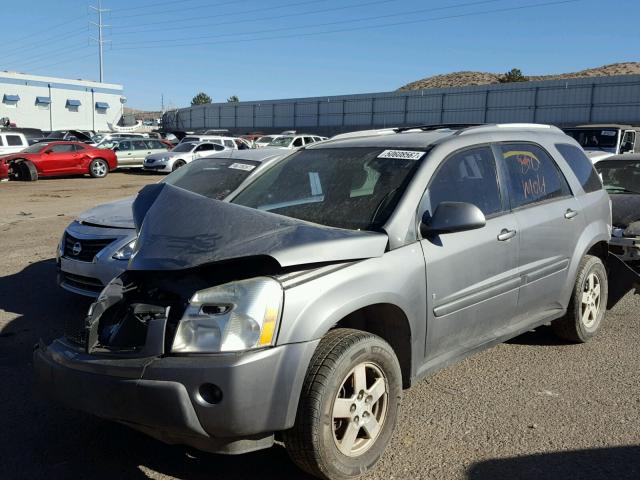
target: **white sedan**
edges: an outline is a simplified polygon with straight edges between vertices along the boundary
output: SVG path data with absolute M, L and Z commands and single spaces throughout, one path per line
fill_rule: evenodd
M 219 151 L 228 150 L 229 148 L 217 143 L 205 141 L 203 142 L 189 142 L 181 143 L 171 150 L 171 151 L 153 154 L 146 157 L 144 161 L 143 168 L 145 170 L 160 172 L 172 172 L 195 159 L 205 157 L 211 154 Z

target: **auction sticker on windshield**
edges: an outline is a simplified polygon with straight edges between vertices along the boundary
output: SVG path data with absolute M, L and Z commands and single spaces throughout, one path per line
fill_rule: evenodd
M 377 157 L 380 158 L 401 159 L 418 160 L 424 156 L 425 152 L 417 151 L 392 150 L 391 150 L 385 150 Z
M 251 171 L 256 167 L 253 165 L 244 164 L 238 163 L 234 163 L 229 166 L 229 168 L 247 171 Z

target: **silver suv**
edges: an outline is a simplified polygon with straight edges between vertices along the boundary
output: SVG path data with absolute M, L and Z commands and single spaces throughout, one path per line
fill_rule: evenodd
M 180 443 L 219 453 L 242 453 L 271 446 L 276 438 L 283 441 L 294 462 L 307 472 L 326 479 L 356 478 L 376 464 L 393 435 L 402 391 L 441 367 L 548 322 L 561 337 L 572 342 L 585 342 L 599 330 L 605 315 L 608 287 L 605 264 L 611 221 L 610 201 L 601 184 L 577 173 L 585 164 L 593 168 L 576 142 L 554 127 L 535 125 L 498 125 L 456 129 L 442 128 L 396 129 L 385 134 L 323 142 L 304 148 L 268 168 L 225 204 L 166 184 L 146 186 L 132 206 L 139 237 L 127 270 L 106 287 L 86 317 L 47 347 L 42 343 L 33 354 L 40 382 L 57 399 L 73 407 L 124 423 L 169 443 Z

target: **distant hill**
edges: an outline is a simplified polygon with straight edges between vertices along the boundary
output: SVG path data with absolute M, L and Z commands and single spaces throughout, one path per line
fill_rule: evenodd
M 419 90 L 433 88 L 442 88 L 459 87 L 475 85 L 481 85 L 498 84 L 503 74 L 499 74 L 487 72 L 463 71 L 429 77 L 409 83 L 399 88 L 398 91 Z M 537 76 L 524 74 L 528 77 L 529 81 L 556 80 L 575 78 L 608 76 L 625 75 L 640 75 L 640 62 L 628 62 L 626 63 L 617 63 L 570 73 Z

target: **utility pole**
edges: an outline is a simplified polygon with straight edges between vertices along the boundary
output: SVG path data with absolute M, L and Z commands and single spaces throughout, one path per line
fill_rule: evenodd
M 165 95 L 161 94 L 161 112 L 163 115 L 165 111 L 164 106 L 164 96 Z
M 102 84 L 104 78 L 103 75 L 103 44 L 107 42 L 103 38 L 103 28 L 110 25 L 104 25 L 102 21 L 103 17 L 102 18 L 103 13 L 109 12 L 110 10 L 101 8 L 101 0 L 98 0 L 98 7 L 92 6 L 89 7 L 97 12 L 98 16 L 98 23 L 93 22 L 91 21 L 90 23 L 98 28 L 98 39 L 91 37 L 91 39 L 97 42 L 99 50 L 99 80 Z

